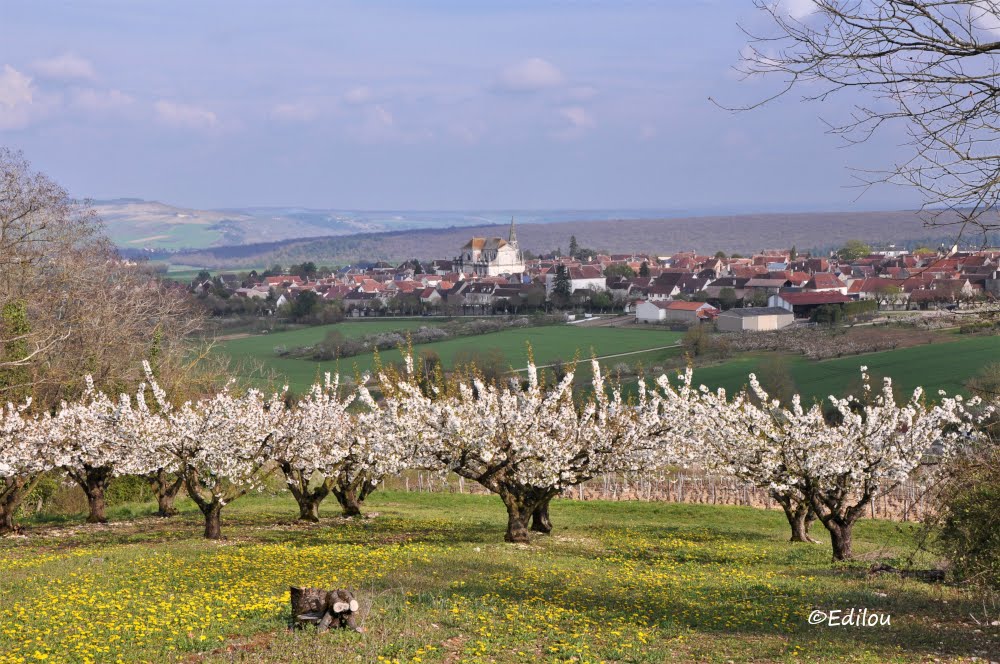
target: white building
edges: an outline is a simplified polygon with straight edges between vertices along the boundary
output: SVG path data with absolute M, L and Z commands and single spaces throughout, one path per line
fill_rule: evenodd
M 594 265 L 581 265 L 583 266 L 565 268 L 569 279 L 569 289 L 570 293 L 580 290 L 607 291 L 607 280 L 600 266 Z M 550 297 L 554 289 L 557 275 L 557 268 L 553 268 L 545 274 L 546 297 Z
M 716 309 L 706 302 L 693 302 L 674 300 L 672 301 L 646 301 L 637 305 L 635 310 L 636 322 L 673 322 L 694 323 L 710 319 L 717 313 Z
M 780 307 L 752 307 L 739 309 L 736 308 L 721 312 L 716 319 L 717 328 L 721 331 L 731 332 L 750 331 L 765 331 L 781 329 L 794 323 L 794 315 L 789 311 Z
M 454 260 L 453 269 L 459 272 L 471 272 L 479 276 L 496 276 L 504 274 L 514 274 L 523 273 L 525 269 L 523 256 L 518 246 L 514 221 L 512 217 L 509 234 L 509 238 L 505 240 L 499 237 L 489 238 L 473 237 L 461 250 L 461 254 Z

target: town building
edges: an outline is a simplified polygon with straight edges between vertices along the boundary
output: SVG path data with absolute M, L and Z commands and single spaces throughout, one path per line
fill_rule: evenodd
M 490 238 L 474 237 L 461 249 L 461 254 L 450 264 L 455 271 L 474 274 L 478 276 L 497 276 L 505 274 L 518 274 L 526 271 L 523 256 L 518 244 L 514 219 L 512 217 L 509 232 L 509 236 L 507 240 L 497 237 Z
M 749 307 L 747 308 L 736 308 L 721 312 L 716 319 L 716 324 L 719 331 L 730 332 L 755 331 L 767 331 L 778 330 L 791 325 L 794 321 L 794 314 L 786 309 L 779 307 Z

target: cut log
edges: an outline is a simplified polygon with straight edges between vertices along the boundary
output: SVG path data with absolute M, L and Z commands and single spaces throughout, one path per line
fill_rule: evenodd
M 290 587 L 290 598 L 293 620 L 292 626 L 300 628 L 313 623 L 319 632 L 324 632 L 332 627 L 347 628 L 360 632 L 365 631 L 356 625 L 355 615 L 360 607 L 352 592 L 345 590 L 328 591 L 316 588 Z
M 908 570 L 896 568 L 885 563 L 873 565 L 869 571 L 869 575 L 890 574 L 895 574 L 903 578 L 914 578 L 927 583 L 941 583 L 945 581 L 945 571 L 938 569 L 916 570 Z
M 324 613 L 314 612 L 302 614 L 296 616 L 296 620 L 303 622 L 317 623 L 320 622 L 324 615 Z

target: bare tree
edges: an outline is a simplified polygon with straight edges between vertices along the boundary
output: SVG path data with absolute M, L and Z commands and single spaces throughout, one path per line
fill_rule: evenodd
M 143 266 L 123 260 L 106 237 L 99 219 L 88 206 L 72 200 L 64 189 L 43 174 L 34 172 L 21 154 L 0 147 L 0 397 L 17 399 L 31 395 L 40 407 L 78 395 L 84 374 L 91 374 L 99 387 L 108 391 L 131 391 L 142 379 L 142 360 L 151 360 L 162 383 L 171 384 L 170 374 L 185 374 L 186 336 L 200 325 L 200 318 L 192 312 L 183 293 L 164 288 Z
M 774 29 L 763 35 L 744 28 L 750 40 L 738 69 L 750 77 L 765 75 L 782 80 L 778 93 L 743 109 L 758 107 L 793 90 L 801 90 L 807 100 L 822 101 L 835 93 L 854 88 L 862 90 L 864 100 L 849 116 L 831 125 L 831 132 L 853 142 L 863 142 L 891 123 L 903 123 L 908 134 L 909 155 L 900 162 L 875 170 L 856 171 L 863 186 L 886 181 L 915 186 L 923 195 L 927 223 L 932 226 L 955 225 L 983 236 L 1000 228 L 996 207 L 1000 193 L 1000 4 L 995 0 L 812 0 L 792 6 L 787 0 L 752 0 Z
M 33 172 L 21 153 L 0 147 L 0 376 L 7 376 L 4 382 L 19 381 L 25 373 L 24 369 L 67 337 L 65 331 L 32 325 L 25 296 L 36 283 L 36 277 L 43 272 L 51 273 L 56 257 L 65 255 L 94 241 L 101 230 L 92 213 L 74 206 L 64 190 L 43 174 Z

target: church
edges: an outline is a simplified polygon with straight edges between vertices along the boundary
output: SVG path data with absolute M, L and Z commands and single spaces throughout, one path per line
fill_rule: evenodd
M 454 260 L 454 270 L 464 272 L 471 272 L 478 276 L 496 276 L 504 274 L 516 274 L 524 272 L 525 267 L 522 253 L 518 246 L 514 220 L 512 217 L 509 234 L 507 241 L 499 237 L 487 238 L 481 238 L 473 237 L 467 244 L 462 247 L 460 255 Z

